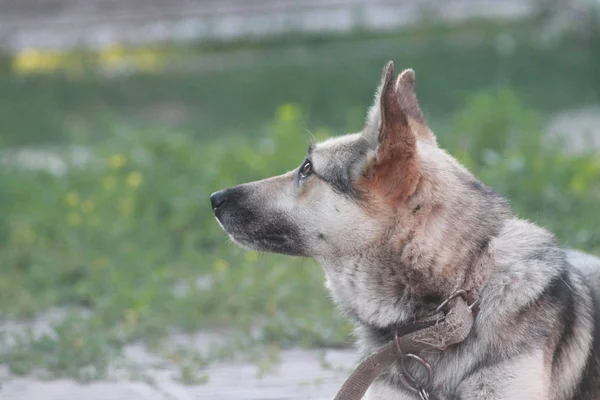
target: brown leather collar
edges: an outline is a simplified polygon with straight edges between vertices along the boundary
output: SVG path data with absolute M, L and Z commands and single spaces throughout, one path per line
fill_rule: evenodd
M 404 367 L 404 362 L 408 359 L 417 360 L 426 370 L 427 382 L 419 386 L 405 368 L 403 367 L 402 379 L 405 385 L 416 393 L 424 400 L 432 400 L 436 397 L 430 393 L 430 386 L 432 375 L 432 369 L 428 362 L 417 355 L 424 350 L 432 350 L 443 351 L 450 346 L 464 341 L 470 333 L 473 323 L 473 308 L 478 304 L 465 291 L 459 290 L 443 302 L 438 308 L 433 316 L 396 329 L 394 340 L 389 342 L 379 350 L 366 358 L 358 365 L 339 391 L 334 400 L 361 400 L 369 387 L 378 377 L 396 361 L 401 360 L 401 366 Z M 465 299 L 473 300 L 468 305 Z M 449 310 L 445 314 L 444 309 L 449 306 Z

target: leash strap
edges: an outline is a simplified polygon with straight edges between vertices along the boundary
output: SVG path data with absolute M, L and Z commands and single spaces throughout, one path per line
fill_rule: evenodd
M 361 400 L 372 383 L 387 369 L 406 354 L 416 354 L 424 350 L 435 350 L 442 351 L 450 346 L 464 341 L 471 330 L 473 323 L 473 317 L 471 309 L 462 297 L 456 297 L 453 306 L 446 315 L 415 323 L 418 329 L 398 338 L 391 341 L 376 352 L 364 359 L 355 369 L 338 392 L 334 400 Z M 435 396 L 430 394 L 425 399 L 436 400 Z

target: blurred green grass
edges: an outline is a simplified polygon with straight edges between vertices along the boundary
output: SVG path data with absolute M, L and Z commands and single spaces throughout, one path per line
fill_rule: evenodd
M 339 132 L 355 129 L 363 119 L 364 110 L 370 103 L 382 64 L 392 58 L 399 67 L 410 67 L 417 71 L 419 95 L 437 126 L 441 126 L 473 92 L 497 84 L 509 84 L 521 99 L 545 113 L 599 101 L 600 79 L 594 44 L 566 37 L 551 43 L 544 43 L 529 23 L 475 21 L 452 27 L 425 26 L 382 35 L 359 34 L 337 37 L 281 38 L 277 41 L 189 47 L 159 46 L 137 49 L 109 48 L 96 54 L 84 50 L 63 54 L 49 54 L 44 59 L 48 67 L 55 66 L 57 74 L 0 74 L 0 125 L 3 129 L 1 140 L 8 146 L 72 142 L 77 133 L 82 131 L 94 139 L 102 139 L 106 130 L 106 118 L 116 118 L 144 129 L 157 123 L 168 123 L 171 127 L 191 133 L 199 138 L 210 138 L 233 132 L 254 135 L 279 104 L 298 103 L 305 112 L 307 126 L 326 125 Z M 107 80 L 104 69 L 125 70 L 133 68 L 134 73 L 114 74 Z M 5 59 L 0 65 L 0 71 L 9 72 L 16 60 Z M 26 67 L 35 57 L 25 58 L 16 65 Z
M 126 344 L 141 340 L 160 352 L 162 338 L 175 331 L 220 330 L 237 332 L 235 347 L 249 354 L 261 346 L 347 346 L 352 342 L 350 324 L 334 308 L 323 286 L 323 274 L 314 261 L 241 251 L 229 242 L 212 217 L 208 195 L 218 189 L 288 171 L 300 163 L 309 141 L 308 128 L 318 139 L 360 128 L 384 61 L 393 57 L 398 65 L 416 68 L 420 99 L 437 132 L 439 142 L 489 185 L 510 198 L 515 212 L 556 232 L 562 244 L 600 253 L 600 157 L 598 153 L 564 154 L 560 143 L 550 143 L 543 135 L 543 118 L 550 110 L 597 101 L 597 76 L 589 72 L 586 49 L 566 41 L 558 43 L 560 50 L 539 47 L 521 37 L 508 57 L 498 55 L 498 30 L 480 30 L 475 44 L 459 46 L 421 32 L 395 38 L 367 38 L 356 46 L 378 47 L 365 58 L 336 53 L 336 48 L 352 48 L 354 42 L 336 40 L 300 45 L 312 56 L 306 64 L 278 61 L 276 66 L 229 66 L 225 71 L 167 71 L 107 79 L 91 74 L 76 79 L 60 73 L 29 75 L 8 74 L 1 77 L 0 123 L 4 145 L 76 144 L 90 150 L 90 162 L 84 166 L 71 165 L 65 175 L 4 165 L 0 172 L 0 263 L 0 307 L 5 318 L 30 318 L 57 306 L 70 311 L 66 320 L 57 322 L 52 336 L 26 332 L 13 346 L 0 348 L 0 359 L 16 374 L 30 374 L 46 368 L 50 377 L 72 376 L 82 380 L 102 378 Z M 144 107 L 173 102 L 185 108 L 181 121 L 162 120 L 155 110 L 145 119 L 131 116 Z M 201 356 L 202 363 L 232 355 L 233 349 L 217 349 Z M 176 354 L 166 354 L 189 375 L 189 360 Z M 281 47 L 273 46 L 265 63 L 280 58 Z M 335 62 L 311 59 L 326 52 Z

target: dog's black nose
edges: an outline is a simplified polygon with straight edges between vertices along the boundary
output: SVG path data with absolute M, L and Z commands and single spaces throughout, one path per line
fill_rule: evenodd
M 215 211 L 222 205 L 226 202 L 227 193 L 227 189 L 225 189 L 213 193 L 210 197 L 211 202 L 213 211 Z

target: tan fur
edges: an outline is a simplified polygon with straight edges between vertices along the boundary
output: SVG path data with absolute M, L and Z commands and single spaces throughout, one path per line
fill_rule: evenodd
M 389 63 L 384 71 L 382 81 L 382 88 L 380 105 L 381 109 L 381 124 L 379 132 L 379 144 L 376 156 L 371 165 L 367 167 L 362 180 L 357 183 L 357 187 L 365 193 L 377 193 L 378 199 L 387 199 L 388 203 L 394 206 L 401 204 L 414 192 L 420 178 L 419 161 L 416 149 L 416 137 L 412 130 L 407 117 L 398 100 L 398 86 L 394 81 L 394 73 L 393 64 Z M 399 81 L 411 79 L 410 74 L 404 73 Z
M 551 232 L 514 217 L 507 203 L 478 180 L 445 151 L 439 148 L 416 99 L 414 71 L 405 69 L 396 80 L 391 62 L 384 69 L 381 82 L 362 132 L 330 139 L 315 146 L 307 157 L 315 173 L 302 177 L 298 169 L 278 177 L 242 185 L 212 195 L 216 218 L 236 243 L 252 249 L 312 257 L 324 267 L 327 286 L 340 309 L 356 321 L 359 350 L 366 355 L 388 342 L 393 327 L 431 314 L 439 302 L 460 288 L 481 301 L 472 333 L 464 342 L 441 353 L 426 354 L 427 359 L 434 367 L 433 388 L 440 399 L 487 399 L 494 400 L 527 399 L 562 400 L 600 398 L 600 363 L 594 355 L 594 290 L 600 290 L 600 259 L 559 249 Z M 414 395 L 398 382 L 399 368 L 395 364 L 369 391 L 368 399 L 415 399 Z M 419 380 L 423 371 L 413 370 Z

